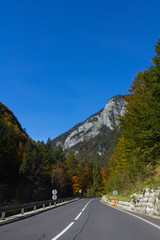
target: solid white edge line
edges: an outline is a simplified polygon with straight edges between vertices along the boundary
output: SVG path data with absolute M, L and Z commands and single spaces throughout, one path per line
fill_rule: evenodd
M 151 225 L 160 230 L 160 226 L 157 225 L 149 221 L 138 216 L 131 213 L 118 208 L 112 206 L 103 202 L 102 200 L 101 202 L 106 205 L 115 209 L 116 210 L 118 210 L 133 216 Z
M 75 219 L 76 220 L 79 218 L 82 213 L 81 211 Z
M 74 223 L 75 222 L 71 222 L 65 229 L 56 236 L 50 240 L 56 240 L 57 239 L 67 231 Z

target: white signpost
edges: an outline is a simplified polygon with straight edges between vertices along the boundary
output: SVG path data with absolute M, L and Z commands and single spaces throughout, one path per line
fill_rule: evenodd
M 52 199 L 55 200 L 57 199 L 57 191 L 58 190 L 54 189 L 52 191 L 53 196 L 52 194 Z

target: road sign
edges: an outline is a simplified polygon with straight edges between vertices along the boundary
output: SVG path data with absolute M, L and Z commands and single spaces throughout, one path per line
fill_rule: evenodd
M 52 199 L 55 200 L 57 199 L 57 191 L 58 190 L 54 189 L 52 191 L 53 196 L 52 194 Z
M 53 195 L 52 198 L 54 200 L 58 199 L 57 198 L 57 195 Z
M 118 191 L 116 190 L 114 190 L 113 193 L 113 195 L 116 195 L 114 196 L 118 195 Z
M 56 195 L 57 194 L 57 190 L 55 189 L 53 189 L 52 192 L 53 195 Z

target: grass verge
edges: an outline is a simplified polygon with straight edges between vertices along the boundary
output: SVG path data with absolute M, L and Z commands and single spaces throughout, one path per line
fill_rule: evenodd
M 106 196 L 108 200 L 114 200 L 115 199 L 119 201 L 125 201 L 130 202 L 131 200 L 131 198 L 132 192 L 123 192 L 125 193 L 121 193 L 115 196 L 114 197 L 113 193 L 108 193 L 104 195 Z

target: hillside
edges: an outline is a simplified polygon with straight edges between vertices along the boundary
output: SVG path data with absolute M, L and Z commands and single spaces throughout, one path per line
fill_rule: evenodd
M 52 141 L 52 147 L 62 146 L 65 152 L 70 153 L 74 153 L 79 159 L 83 160 L 87 158 L 98 156 L 106 157 L 112 152 L 113 146 L 113 142 L 114 136 L 118 129 L 119 125 L 117 118 L 118 115 L 122 115 L 124 107 L 124 102 L 121 95 L 117 95 L 108 100 L 105 108 L 96 113 L 83 122 L 78 124 L 68 131 L 53 140 Z
M 23 129 L 20 123 L 17 119 L 13 113 L 10 109 L 0 102 L 0 119 L 3 123 L 8 125 L 9 127 L 12 126 L 17 134 L 22 136 L 25 137 L 23 138 L 28 137 L 28 135 L 25 130 L 26 129 Z
M 78 195 L 81 189 L 83 196 L 90 196 L 101 195 L 102 192 L 112 192 L 115 188 L 121 193 L 130 191 L 141 190 L 145 187 L 155 187 L 160 185 L 160 83 L 160 38 L 155 47 L 155 51 L 156 55 L 152 58 L 153 65 L 143 72 L 139 72 L 132 83 L 129 94 L 125 96 L 118 95 L 111 98 L 107 103 L 105 108 L 96 113 L 83 122 L 78 124 L 68 131 L 55 139 L 51 140 L 49 139 L 46 144 L 42 141 L 36 142 L 29 138 L 25 131 L 12 112 L 4 105 L 0 102 L 0 204 L 8 204 L 30 201 L 42 200 L 51 198 L 51 189 L 57 189 L 59 197 Z
M 7 200 L 8 196 L 12 196 L 12 198 L 15 193 L 15 189 L 16 187 L 20 182 L 20 178 L 19 169 L 21 162 L 23 151 L 24 146 L 29 138 L 27 134 L 17 119 L 14 115 L 12 111 L 7 108 L 4 104 L 0 103 L 0 202 L 4 202 L 4 199 Z
M 152 59 L 152 65 L 146 68 L 143 72 L 139 71 L 134 80 L 129 90 L 129 94 L 125 97 L 126 105 L 124 115 L 120 118 L 121 126 L 121 135 L 114 150 L 113 154 L 109 160 L 108 164 L 109 168 L 109 173 L 105 188 L 106 192 L 116 189 L 122 192 L 123 191 L 130 190 L 135 191 L 136 187 L 140 191 L 145 187 L 153 187 L 160 186 L 160 114 L 160 40 L 159 38 L 155 46 L 155 55 Z

